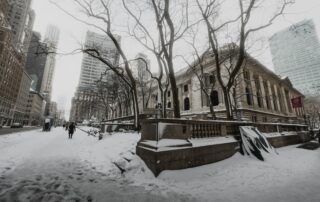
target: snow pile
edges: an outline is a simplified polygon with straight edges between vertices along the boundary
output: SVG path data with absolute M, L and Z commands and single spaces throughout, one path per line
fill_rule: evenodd
M 284 131 L 282 132 L 281 133 L 279 132 L 265 133 L 261 133 L 266 137 L 275 137 L 284 136 L 297 135 L 297 132 L 293 131 Z
M 256 157 L 260 160 L 264 161 L 265 158 L 264 155 L 265 154 L 275 153 L 275 151 L 271 144 L 269 143 L 267 139 L 263 134 L 259 132 L 257 128 L 249 126 L 240 126 L 241 138 L 241 150 L 242 154 L 252 156 L 252 155 Z

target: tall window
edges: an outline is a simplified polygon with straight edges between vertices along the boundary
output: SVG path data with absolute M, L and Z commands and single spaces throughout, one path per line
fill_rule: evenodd
M 210 84 L 214 84 L 215 82 L 215 78 L 214 74 L 210 74 L 212 75 L 209 75 L 209 82 Z
M 184 92 L 188 92 L 188 85 L 184 85 Z
M 219 104 L 219 98 L 218 91 L 214 90 L 212 91 L 211 91 L 210 95 L 210 99 L 213 106 L 218 106 Z
M 184 100 L 184 110 L 190 110 L 190 101 L 188 97 L 187 96 Z
M 247 70 L 243 70 L 244 77 L 246 85 L 245 91 L 246 95 L 247 104 L 250 106 L 253 105 L 253 98 L 251 86 L 250 77 L 250 72 Z
M 259 78 L 258 76 L 254 76 L 254 80 L 256 88 L 256 94 L 258 103 L 257 103 L 260 108 L 264 107 L 263 106 L 263 100 L 262 96 L 260 83 Z
M 252 104 L 253 106 L 253 103 L 251 89 L 248 88 L 250 87 L 246 87 L 245 91 L 246 89 L 246 94 L 247 104 L 251 106 Z
M 210 74 L 206 74 L 204 78 L 204 83 L 205 87 L 209 87 L 214 85 L 216 80 L 215 77 L 214 73 Z
M 270 95 L 268 85 L 266 81 L 263 82 L 264 87 L 265 95 L 266 93 L 265 97 L 267 108 L 268 109 L 270 109 Z
M 278 95 L 280 106 L 280 111 L 284 113 L 285 113 L 284 99 L 283 101 L 284 97 L 279 87 L 278 89 L 277 92 L 278 90 Z

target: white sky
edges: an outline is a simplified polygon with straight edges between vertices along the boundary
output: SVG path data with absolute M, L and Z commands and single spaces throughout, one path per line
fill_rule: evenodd
M 34 27 L 34 31 L 40 32 L 44 36 L 47 25 L 52 24 L 56 25 L 60 30 L 60 39 L 58 47 L 58 52 L 67 53 L 79 48 L 84 39 L 88 27 L 74 20 L 74 19 L 67 15 L 50 2 L 50 0 L 33 0 L 32 8 L 35 10 L 36 16 Z M 68 119 L 71 105 L 71 100 L 73 96 L 79 80 L 80 74 L 82 54 L 77 54 L 73 55 L 56 55 L 56 65 L 53 86 L 53 100 L 58 102 L 58 108 L 66 110 L 66 116 Z M 288 14 L 280 18 L 270 27 L 264 30 L 261 36 L 267 45 L 267 39 L 276 32 L 304 19 L 312 19 L 317 27 L 318 37 L 320 32 L 320 16 L 319 12 L 320 8 L 320 0 L 296 0 L 295 5 L 290 7 L 287 11 Z M 143 50 L 142 47 L 127 37 L 122 36 L 121 43 L 129 57 L 133 58 L 138 52 Z M 254 56 L 269 68 L 273 69 L 269 48 L 265 48 Z M 63 9 L 73 12 L 75 11 L 75 5 L 69 0 L 56 0 L 54 1 L 63 4 Z M 155 64 L 154 60 L 151 59 L 151 66 Z

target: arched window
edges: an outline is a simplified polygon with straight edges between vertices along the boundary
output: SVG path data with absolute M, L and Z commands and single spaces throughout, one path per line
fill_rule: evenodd
M 167 108 L 171 108 L 171 102 L 168 102 L 167 104 Z
M 212 91 L 211 91 L 210 95 L 210 99 L 213 106 L 218 106 L 219 104 L 219 98 L 218 91 L 214 90 Z
M 187 96 L 184 100 L 184 110 L 190 110 L 190 101 L 188 97 Z
M 247 87 L 246 88 L 246 95 L 247 103 L 248 105 L 252 105 L 252 97 L 250 89 Z

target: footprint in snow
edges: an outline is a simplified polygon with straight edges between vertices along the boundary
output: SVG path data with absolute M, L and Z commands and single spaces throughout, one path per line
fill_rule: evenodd
M 37 175 L 36 177 L 35 175 L 35 179 L 38 181 L 41 181 L 42 180 L 42 176 L 41 175 Z

